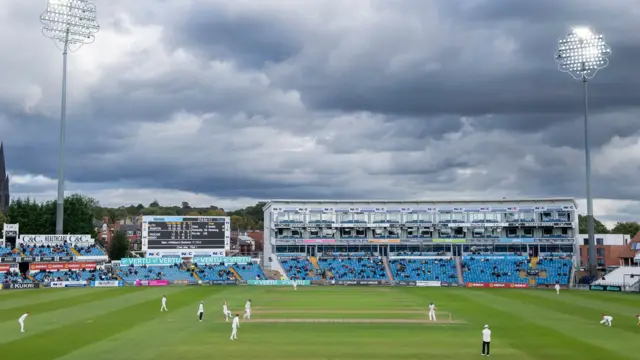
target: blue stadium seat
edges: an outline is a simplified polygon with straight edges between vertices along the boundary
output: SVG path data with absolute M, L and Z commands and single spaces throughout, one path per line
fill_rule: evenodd
M 457 282 L 457 276 L 455 260 L 450 257 L 445 259 L 390 259 L 390 267 L 395 280 L 402 281 L 430 281 Z
M 242 280 L 255 280 L 257 279 L 262 280 L 267 279 L 265 275 L 259 264 L 253 263 L 249 263 L 247 264 L 234 264 L 233 267 L 236 272 L 241 276 Z
M 81 255 L 79 256 L 106 256 L 105 252 L 100 248 L 97 245 L 93 244 L 95 245 L 85 246 L 75 246 L 75 250 Z
M 30 245 L 20 244 L 19 250 L 26 256 L 35 257 L 45 257 L 68 256 L 74 256 L 74 255 L 69 244 L 47 245 L 38 245 L 32 246 Z
M 297 257 L 281 257 L 280 262 L 289 279 L 304 280 L 319 280 L 322 278 L 319 276 L 310 276 L 309 273 L 314 271 L 314 267 L 310 260 L 303 255 L 305 254 L 300 254 L 303 256 Z
M 226 265 L 222 264 L 212 265 L 214 264 L 204 264 L 200 265 L 196 263 L 197 269 L 196 271 L 201 280 L 206 281 L 234 280 L 236 278 Z
M 137 267 L 130 266 L 126 267 L 119 266 L 114 267 L 118 275 L 124 280 L 130 282 L 137 280 L 164 280 L 175 281 L 180 280 L 195 281 L 194 275 L 189 271 L 182 269 L 177 265 L 169 265 L 167 266 L 159 266 Z
M 539 258 L 537 268 L 541 271 L 546 271 L 546 277 L 537 277 L 537 284 L 542 285 L 549 285 L 557 283 L 563 285 L 569 284 L 572 267 L 572 259 L 550 258 Z
M 467 256 L 463 257 L 463 274 L 464 282 L 481 282 L 504 283 L 528 283 L 528 277 L 520 278 L 520 270 L 526 271 L 529 267 L 529 259 L 525 257 L 515 256 L 511 257 L 499 258 L 486 257 L 480 255 L 476 256 Z
M 324 269 L 331 271 L 334 280 L 383 280 L 387 278 L 383 262 L 380 257 L 322 257 L 318 259 L 319 266 Z
M 27 277 L 22 275 L 18 272 L 3 272 L 5 273 L 0 273 L 0 283 L 30 283 L 33 281 Z

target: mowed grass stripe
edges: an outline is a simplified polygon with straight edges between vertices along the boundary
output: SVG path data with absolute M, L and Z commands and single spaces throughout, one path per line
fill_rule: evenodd
M 529 293 L 537 297 L 549 299 L 569 304 L 574 304 L 578 303 L 585 308 L 589 308 L 593 309 L 597 319 L 602 313 L 611 313 L 614 317 L 614 322 L 616 315 L 627 318 L 621 320 L 626 322 L 630 320 L 635 322 L 635 316 L 640 313 L 640 298 L 637 294 L 625 295 L 636 297 L 630 299 L 636 302 L 628 305 L 627 299 L 616 297 L 609 298 L 607 293 L 601 293 L 595 296 L 590 294 L 585 296 L 584 291 L 563 291 L 559 296 L 555 292 L 537 291 L 533 291 Z
M 147 316 L 148 321 L 140 321 L 130 322 L 128 327 L 124 330 L 116 332 L 111 336 L 101 338 L 88 345 L 59 357 L 55 360 L 84 360 L 88 358 L 95 360 L 129 359 L 144 360 L 164 359 L 167 352 L 177 347 L 181 348 L 186 344 L 193 343 L 192 349 L 174 358 L 179 360 L 187 354 L 189 359 L 199 359 L 191 355 L 192 351 L 198 351 L 199 346 L 205 343 L 209 343 L 214 336 L 228 341 L 231 329 L 231 323 L 225 323 L 221 308 L 221 294 L 226 290 L 222 287 L 206 288 L 190 287 L 183 292 L 168 296 L 168 312 L 159 312 L 159 306 L 152 304 L 150 308 L 141 309 Z M 205 301 L 205 314 L 203 323 L 197 320 L 196 312 L 200 301 Z M 113 315 L 128 323 L 128 310 Z M 207 354 L 207 358 L 218 357 L 217 352 Z M 96 325 L 110 326 L 96 319 Z M 193 342 L 201 336 L 205 339 L 201 342 Z M 144 349 L 138 352 L 134 349 Z
M 86 321 L 96 316 L 100 316 L 138 303 L 155 299 L 159 310 L 160 302 L 160 298 L 165 291 L 168 294 L 178 291 L 181 288 L 169 288 L 151 289 L 147 291 L 141 292 L 136 289 L 128 289 L 124 290 L 116 288 L 109 290 L 117 297 L 110 297 L 103 300 L 86 303 L 77 303 L 70 299 L 67 307 L 41 314 L 33 313 L 25 322 L 25 327 L 27 332 L 23 334 L 19 332 L 19 326 L 17 320 L 23 312 L 16 310 L 16 315 L 13 319 L 0 323 L 0 349 L 4 346 L 2 344 L 19 339 L 34 337 L 38 337 L 43 333 L 80 321 Z
M 604 311 L 602 308 L 598 309 L 585 305 L 585 300 L 582 299 L 573 301 L 569 303 L 560 299 L 561 296 L 557 295 L 553 298 L 547 296 L 543 296 L 538 292 L 526 291 L 528 292 L 510 292 L 509 298 L 518 301 L 527 302 L 527 304 L 539 307 L 541 312 L 547 310 L 552 307 L 554 312 L 575 317 L 590 326 L 596 325 L 601 319 L 602 313 L 606 313 L 614 317 L 614 323 L 616 323 L 616 329 L 632 333 L 634 337 L 637 336 L 638 330 L 636 324 L 636 319 L 632 316 L 626 316 L 619 310 L 622 308 L 615 303 L 610 303 Z M 617 317 L 619 321 L 615 321 Z
M 44 289 L 24 290 L 5 290 L 4 293 L 21 293 L 25 296 L 0 296 L 0 310 L 26 306 L 45 302 L 54 301 L 61 299 L 69 299 L 77 296 L 81 296 L 88 293 L 95 293 L 108 292 L 110 288 L 58 288 L 48 288 Z
M 27 311 L 39 316 L 46 313 L 69 307 L 69 303 L 80 304 L 87 304 L 96 301 L 104 301 L 109 299 L 118 297 L 123 295 L 123 293 L 119 291 L 100 291 L 94 292 L 83 288 L 84 292 L 74 292 L 73 294 L 77 296 L 63 298 L 43 300 L 43 301 L 35 303 L 17 305 L 11 308 L 7 308 L 0 310 L 0 322 L 17 319 L 16 317 Z
M 545 358 L 565 353 L 567 357 L 575 358 L 581 355 L 591 358 L 610 358 L 615 355 L 615 359 L 635 359 L 626 344 L 635 340 L 622 331 L 621 331 L 619 341 L 599 341 L 601 331 L 608 330 L 601 327 L 591 326 L 585 321 L 578 320 L 573 316 L 564 314 L 547 307 L 535 306 L 535 300 L 530 299 L 525 302 L 512 299 L 520 293 L 526 294 L 530 290 L 519 290 L 499 289 L 489 290 L 469 289 L 461 294 L 483 304 L 487 313 L 492 309 L 496 317 L 511 320 L 500 325 L 509 332 L 509 338 L 521 338 L 524 344 L 528 338 L 535 337 L 537 343 L 529 345 L 521 345 L 511 342 L 511 346 L 527 346 L 530 352 L 538 352 Z M 506 312 L 509 316 L 502 315 L 498 312 Z M 494 337 L 499 332 L 494 328 Z M 590 327 L 589 331 L 585 331 L 587 327 Z
M 58 358 L 76 350 L 120 333 L 147 321 L 152 320 L 158 316 L 160 307 L 160 297 L 163 292 L 167 292 L 172 299 L 171 304 L 172 308 L 176 310 L 197 303 L 189 293 L 188 288 L 173 288 L 151 289 L 141 292 L 135 292 L 127 295 L 136 296 L 141 300 L 133 302 L 121 302 L 125 299 L 110 299 L 111 302 L 119 302 L 125 306 L 120 306 L 108 312 L 93 316 L 76 318 L 73 322 L 39 333 L 35 336 L 45 338 L 48 342 L 42 343 L 38 347 L 30 346 L 34 340 L 32 336 L 27 336 L 1 345 L 4 353 L 11 359 L 31 359 L 48 360 Z M 195 318 L 196 307 L 193 312 Z M 138 339 L 129 339 L 134 342 Z

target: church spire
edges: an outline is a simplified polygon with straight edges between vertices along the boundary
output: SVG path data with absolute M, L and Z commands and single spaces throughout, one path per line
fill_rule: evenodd
M 0 142 L 0 182 L 5 180 L 6 176 L 7 176 L 6 172 L 4 155 L 3 144 L 4 143 Z

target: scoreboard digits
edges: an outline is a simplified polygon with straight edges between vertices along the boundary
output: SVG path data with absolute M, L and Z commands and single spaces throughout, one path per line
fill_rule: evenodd
M 228 246 L 230 225 L 228 217 L 158 217 L 151 216 L 143 218 L 143 248 L 146 250 L 156 250 L 187 249 L 195 250 L 200 249 L 224 249 Z

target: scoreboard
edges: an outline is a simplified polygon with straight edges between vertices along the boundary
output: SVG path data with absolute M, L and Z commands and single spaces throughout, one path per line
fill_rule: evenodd
M 229 250 L 230 242 L 230 217 L 183 216 L 144 216 L 142 223 L 142 249 L 146 251 L 179 250 Z

